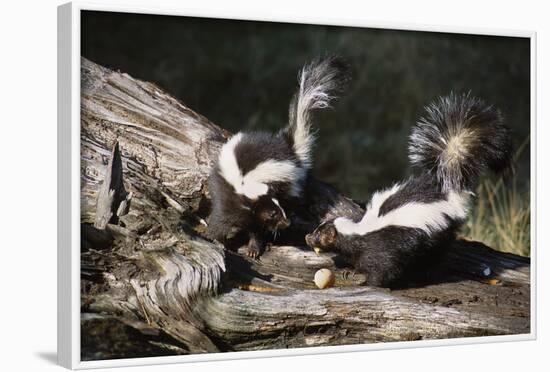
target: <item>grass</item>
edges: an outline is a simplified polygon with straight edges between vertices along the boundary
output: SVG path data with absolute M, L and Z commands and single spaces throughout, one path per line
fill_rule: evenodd
M 528 185 L 523 187 L 519 187 L 517 174 L 513 174 L 511 179 L 505 181 L 502 177 L 494 179 L 486 179 L 481 182 L 476 191 L 476 201 L 469 219 L 463 228 L 463 236 L 468 239 L 480 241 L 489 246 L 500 251 L 508 252 L 524 256 L 530 256 L 530 194 Z M 514 158 L 519 157 L 528 142 L 528 138 L 519 148 Z

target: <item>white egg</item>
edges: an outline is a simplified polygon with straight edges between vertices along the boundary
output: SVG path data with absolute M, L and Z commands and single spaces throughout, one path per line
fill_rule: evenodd
M 324 268 L 325 269 L 321 269 L 316 272 L 314 277 L 314 281 L 318 288 L 322 289 L 332 287 L 334 284 L 335 280 L 335 276 L 331 270 Z

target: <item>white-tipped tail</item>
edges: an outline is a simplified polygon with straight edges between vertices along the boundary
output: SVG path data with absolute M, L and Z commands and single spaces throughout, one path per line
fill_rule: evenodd
M 342 61 L 334 57 L 330 57 L 320 61 L 316 61 L 304 66 L 299 75 L 299 88 L 291 102 L 289 112 L 289 125 L 285 132 L 293 146 L 295 152 L 303 167 L 307 169 L 311 168 L 312 164 L 312 150 L 315 139 L 315 134 L 312 129 L 311 114 L 313 110 L 326 108 L 330 106 L 331 100 L 335 98 L 335 94 L 340 91 L 347 80 L 346 67 Z
M 409 143 L 409 156 L 411 163 L 426 172 L 434 174 L 444 191 L 453 191 L 470 190 L 475 187 L 479 177 L 486 169 L 498 172 L 506 168 L 510 164 L 512 150 L 509 129 L 504 125 L 500 112 L 482 101 L 467 94 L 457 95 L 452 93 L 439 99 L 426 108 L 426 115 L 413 127 Z

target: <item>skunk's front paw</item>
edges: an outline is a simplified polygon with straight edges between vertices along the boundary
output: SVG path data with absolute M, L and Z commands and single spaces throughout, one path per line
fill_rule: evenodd
M 342 279 L 346 281 L 349 279 L 350 275 L 351 275 L 352 280 L 355 279 L 356 273 L 356 271 L 354 270 L 349 270 L 345 269 L 342 273 Z
M 247 256 L 252 258 L 257 259 L 259 258 L 262 252 L 261 251 L 261 247 L 258 243 L 258 242 L 254 240 L 250 240 L 247 246 L 246 250 L 246 254 Z

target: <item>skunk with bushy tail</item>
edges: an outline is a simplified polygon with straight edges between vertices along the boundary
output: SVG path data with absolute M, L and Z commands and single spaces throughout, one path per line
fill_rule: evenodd
M 428 106 L 424 117 L 413 127 L 409 143 L 409 158 L 412 166 L 420 171 L 417 175 L 388 189 L 374 193 L 361 220 L 356 222 L 343 217 L 322 224 L 312 233 L 306 236 L 306 243 L 317 251 L 324 250 L 336 250 L 367 277 L 367 285 L 386 287 L 400 285 L 405 273 L 409 273 L 425 260 L 454 239 L 457 231 L 468 216 L 471 197 L 481 175 L 487 170 L 498 173 L 509 167 L 512 155 L 511 136 L 508 128 L 504 125 L 501 112 L 468 94 L 457 95 L 452 93 Z
M 224 243 L 229 237 L 240 233 L 248 234 L 247 255 L 254 257 L 259 256 L 267 240 L 279 230 L 287 228 L 290 223 L 287 213 L 292 212 L 292 207 L 299 205 L 312 162 L 312 149 L 315 137 L 312 127 L 312 111 L 328 107 L 331 101 L 342 88 L 347 79 L 346 66 L 337 57 L 329 57 L 323 60 L 317 60 L 303 67 L 299 76 L 299 87 L 290 104 L 288 126 L 276 133 L 258 132 L 240 132 L 231 137 L 221 148 L 217 163 L 212 169 L 209 180 L 209 189 L 212 202 L 212 208 L 208 224 L 208 236 Z

